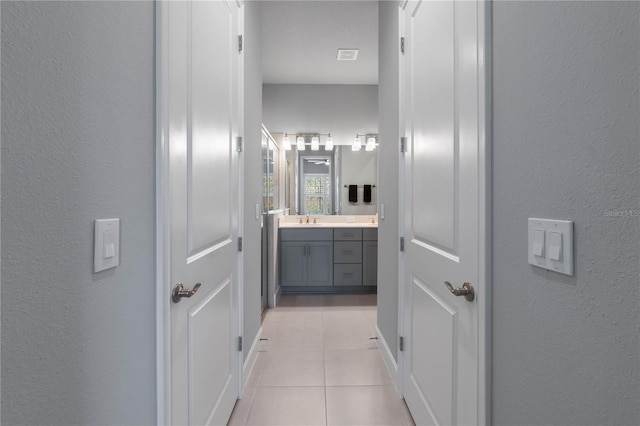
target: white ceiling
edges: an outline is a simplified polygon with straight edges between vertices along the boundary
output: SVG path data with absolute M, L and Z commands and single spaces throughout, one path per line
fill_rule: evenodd
M 378 84 L 378 2 L 369 0 L 343 1 L 309 0 L 297 1 L 263 1 L 263 82 L 271 84 Z M 357 61 L 336 61 L 338 48 L 360 48 Z

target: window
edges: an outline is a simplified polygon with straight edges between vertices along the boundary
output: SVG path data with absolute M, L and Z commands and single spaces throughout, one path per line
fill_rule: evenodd
M 321 215 L 331 214 L 331 176 L 328 174 L 304 174 L 304 211 L 309 214 L 323 214 Z

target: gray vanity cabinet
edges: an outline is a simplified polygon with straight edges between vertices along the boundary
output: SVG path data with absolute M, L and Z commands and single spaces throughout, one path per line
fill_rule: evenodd
M 363 286 L 377 286 L 377 277 L 378 273 L 377 269 L 377 250 L 378 246 L 377 235 L 377 229 L 363 229 L 363 251 L 362 255 L 363 259 Z
M 333 237 L 331 229 L 281 229 L 280 234 L 281 239 L 280 250 L 280 282 L 282 286 L 333 286 Z

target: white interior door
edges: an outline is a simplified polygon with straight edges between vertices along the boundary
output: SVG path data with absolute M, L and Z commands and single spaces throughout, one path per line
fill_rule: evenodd
M 163 49 L 167 97 L 163 100 L 168 110 L 168 125 L 166 141 L 169 160 L 167 173 L 169 186 L 170 266 L 167 295 L 178 282 L 191 291 L 200 283 L 196 293 L 169 303 L 170 321 L 169 379 L 165 386 L 169 389 L 170 413 L 166 413 L 166 422 L 175 425 L 193 425 L 226 424 L 238 396 L 239 356 L 238 348 L 239 324 L 238 280 L 239 260 L 236 241 L 238 236 L 239 180 L 236 140 L 238 125 L 238 93 L 237 4 L 230 1 L 163 2 Z
M 476 425 L 485 423 L 483 403 L 484 346 L 480 342 L 484 335 L 480 304 L 484 302 L 483 250 L 485 206 L 484 152 L 482 90 L 482 25 L 478 24 L 484 5 L 475 1 L 409 1 L 404 8 L 405 54 L 403 58 L 403 98 L 408 146 L 404 157 L 405 213 L 404 295 L 404 396 L 417 424 L 422 425 Z M 445 284 L 445 280 L 458 289 L 467 281 L 475 290 L 475 298 L 471 300 L 452 294 Z

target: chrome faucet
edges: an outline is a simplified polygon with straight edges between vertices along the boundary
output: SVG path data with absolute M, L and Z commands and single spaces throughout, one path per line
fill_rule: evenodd
M 306 216 L 306 223 L 309 224 L 309 213 L 307 213 Z

